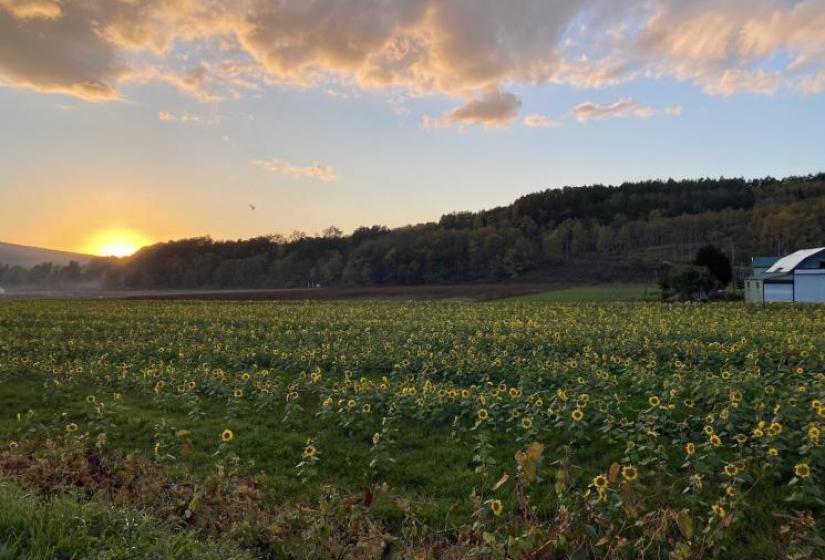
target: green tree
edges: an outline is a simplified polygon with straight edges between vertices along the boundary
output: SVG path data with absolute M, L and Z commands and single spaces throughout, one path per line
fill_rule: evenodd
M 733 274 L 730 259 L 723 252 L 713 245 L 706 245 L 699 249 L 694 260 L 694 265 L 706 267 L 710 273 L 723 287 L 728 285 L 731 281 Z

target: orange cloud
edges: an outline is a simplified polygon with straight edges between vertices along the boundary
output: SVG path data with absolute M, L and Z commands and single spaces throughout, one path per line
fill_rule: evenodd
M 623 98 L 613 103 L 605 105 L 595 104 L 591 102 L 585 102 L 575 106 L 570 110 L 571 114 L 577 121 L 582 122 L 590 120 L 597 120 L 609 118 L 622 118 L 627 117 L 648 118 L 652 116 L 656 113 L 655 109 L 649 106 L 640 104 L 629 98 Z
M 4 10 L 11 14 L 14 18 L 23 20 L 32 19 L 54 19 L 60 16 L 61 12 L 61 8 L 59 3 L 53 0 L 0 0 L 0 9 Z
M 199 100 L 212 103 L 272 84 L 307 87 L 335 82 L 350 88 L 399 90 L 411 95 L 441 94 L 470 101 L 453 112 L 426 120 L 432 126 L 474 124 L 501 126 L 512 123 L 518 114 L 517 97 L 503 91 L 513 84 L 561 84 L 588 89 L 614 86 L 642 76 L 691 81 L 710 94 L 729 95 L 742 91 L 768 94 L 785 87 L 811 93 L 821 91 L 825 66 L 825 3 L 820 0 L 691 0 L 625 0 L 616 3 L 605 0 L 313 0 L 240 0 L 233 2 L 199 0 L 0 0 L 0 79 L 7 84 L 49 92 L 60 92 L 95 101 L 117 99 L 122 83 L 164 81 Z M 180 69 L 180 59 L 169 57 L 173 44 L 185 51 L 188 68 Z
M 282 159 L 276 158 L 272 158 L 267 160 L 252 160 L 250 163 L 266 170 L 289 176 L 315 178 L 325 182 L 329 182 L 336 181 L 338 178 L 333 168 L 328 165 L 318 163 L 306 166 L 300 166 Z
M 557 127 L 561 125 L 561 122 L 549 116 L 538 114 L 529 114 L 523 119 L 522 123 L 526 126 L 532 128 L 540 128 Z
M 687 2 L 676 0 L 657 0 L 654 11 L 637 41 L 636 51 L 654 72 L 697 83 L 709 94 L 729 95 L 741 91 L 769 94 L 784 86 L 800 89 L 813 78 L 804 68 L 812 69 L 815 75 L 825 64 L 825 4 L 819 0 L 802 0 L 794 3 L 777 0 L 729 0 L 725 2 L 706 0 Z M 795 60 L 783 68 L 770 71 L 763 66 L 778 54 L 784 54 Z
M 466 104 L 436 118 L 426 116 L 421 124 L 426 128 L 440 128 L 454 125 L 463 126 L 478 124 L 488 127 L 504 127 L 510 124 L 518 115 L 521 105 L 521 101 L 517 95 L 497 89 L 492 89 L 485 92 L 479 97 L 469 100 Z

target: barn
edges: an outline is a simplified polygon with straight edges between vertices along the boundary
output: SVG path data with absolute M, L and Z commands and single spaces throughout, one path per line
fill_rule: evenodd
M 825 302 L 825 247 L 800 250 L 779 259 L 759 275 L 755 274 L 746 280 L 746 301 L 783 302 Z

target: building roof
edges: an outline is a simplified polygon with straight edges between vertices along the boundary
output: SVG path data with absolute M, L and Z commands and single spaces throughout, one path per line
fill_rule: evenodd
M 805 249 L 797 251 L 780 259 L 768 269 L 767 273 L 780 272 L 791 272 L 805 260 L 810 257 L 815 255 L 825 250 L 825 247 L 818 247 L 820 248 Z
M 778 261 L 781 257 L 773 256 L 752 256 L 751 259 L 751 266 L 754 268 L 769 268 Z

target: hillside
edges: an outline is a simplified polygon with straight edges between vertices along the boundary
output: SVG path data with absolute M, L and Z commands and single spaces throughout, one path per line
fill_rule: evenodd
M 316 236 L 268 236 L 236 241 L 216 241 L 209 238 L 195 238 L 153 245 L 124 260 L 93 260 L 84 269 L 84 278 L 101 277 L 109 287 L 142 289 L 245 288 L 276 288 L 355 285 L 405 285 L 500 281 L 512 279 L 573 282 L 592 281 L 652 281 L 662 261 L 683 262 L 691 260 L 699 246 L 715 244 L 741 266 L 754 254 L 784 254 L 802 247 L 821 245 L 825 236 L 825 174 L 785 178 L 672 180 L 550 189 L 519 198 L 510 205 L 478 212 L 459 212 L 442 216 L 439 221 L 392 229 L 382 226 L 362 227 L 345 237 L 335 226 Z
M 39 264 L 49 262 L 54 264 L 63 266 L 67 265 L 72 261 L 76 261 L 82 264 L 86 263 L 92 259 L 93 256 L 76 253 L 0 242 L 0 264 L 30 268 Z

